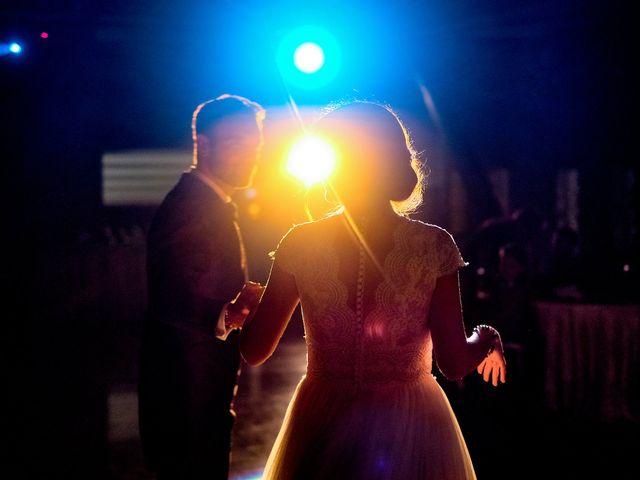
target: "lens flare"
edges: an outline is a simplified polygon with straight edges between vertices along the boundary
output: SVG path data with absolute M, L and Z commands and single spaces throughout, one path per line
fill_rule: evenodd
M 294 52 L 294 62 L 297 68 L 304 73 L 310 74 L 319 70 L 324 65 L 324 53 L 321 47 L 317 44 L 313 42 L 307 42 L 300 45 Z
M 288 155 L 287 170 L 290 174 L 302 181 L 307 186 L 327 180 L 334 170 L 336 162 L 336 154 L 334 149 L 328 142 L 321 138 L 314 136 L 305 136 L 296 142 L 292 147 Z

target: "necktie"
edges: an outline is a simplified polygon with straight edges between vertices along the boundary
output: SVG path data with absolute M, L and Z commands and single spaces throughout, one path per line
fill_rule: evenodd
M 247 258 L 245 249 L 240 228 L 238 222 L 238 210 L 237 205 L 233 202 L 228 202 L 227 205 L 229 209 L 232 213 L 233 223 L 237 234 L 238 240 L 240 246 L 241 264 L 241 269 L 242 267 L 245 282 L 249 281 Z

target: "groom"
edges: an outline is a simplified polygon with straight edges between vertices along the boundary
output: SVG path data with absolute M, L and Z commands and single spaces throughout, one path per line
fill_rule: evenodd
M 232 406 L 240 363 L 238 331 L 232 331 L 228 326 L 242 323 L 240 319 L 257 304 L 260 288 L 254 284 L 242 289 L 248 279 L 246 258 L 231 196 L 234 192 L 251 186 L 263 140 L 261 127 L 266 113 L 259 105 L 239 96 L 223 95 L 198 106 L 193 114 L 192 131 L 194 146 L 194 161 L 191 170 L 183 175 L 161 204 L 150 226 L 147 243 L 148 317 L 144 327 L 141 351 L 139 397 L 139 422 L 145 465 L 161 479 L 226 479 L 228 475 L 231 434 L 234 417 Z

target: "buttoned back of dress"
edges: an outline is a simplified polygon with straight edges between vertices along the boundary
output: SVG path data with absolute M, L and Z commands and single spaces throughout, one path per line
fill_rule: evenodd
M 281 242 L 275 254 L 282 269 L 294 276 L 300 297 L 308 352 L 307 376 L 341 383 L 352 389 L 382 388 L 400 382 L 411 382 L 431 373 L 432 346 L 428 317 L 431 299 L 438 277 L 455 271 L 465 264 L 451 236 L 440 227 L 402 218 L 391 234 L 391 245 L 384 258 L 378 259 L 379 271 L 365 249 L 355 244 L 353 249 L 340 248 L 336 238 L 344 234 L 345 224 L 341 214 L 323 220 L 293 227 Z

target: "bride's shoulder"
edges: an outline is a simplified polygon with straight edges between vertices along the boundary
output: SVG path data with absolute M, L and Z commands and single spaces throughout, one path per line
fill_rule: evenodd
M 416 231 L 421 233 L 421 234 L 435 237 L 448 236 L 452 236 L 447 230 L 440 226 L 433 224 L 414 219 L 407 219 L 410 226 Z
M 290 227 L 283 237 L 281 242 L 286 241 L 286 242 L 299 241 L 302 239 L 318 238 L 318 235 L 326 234 L 330 230 L 336 222 L 337 215 L 331 215 L 317 220 L 309 221 L 296 224 Z

